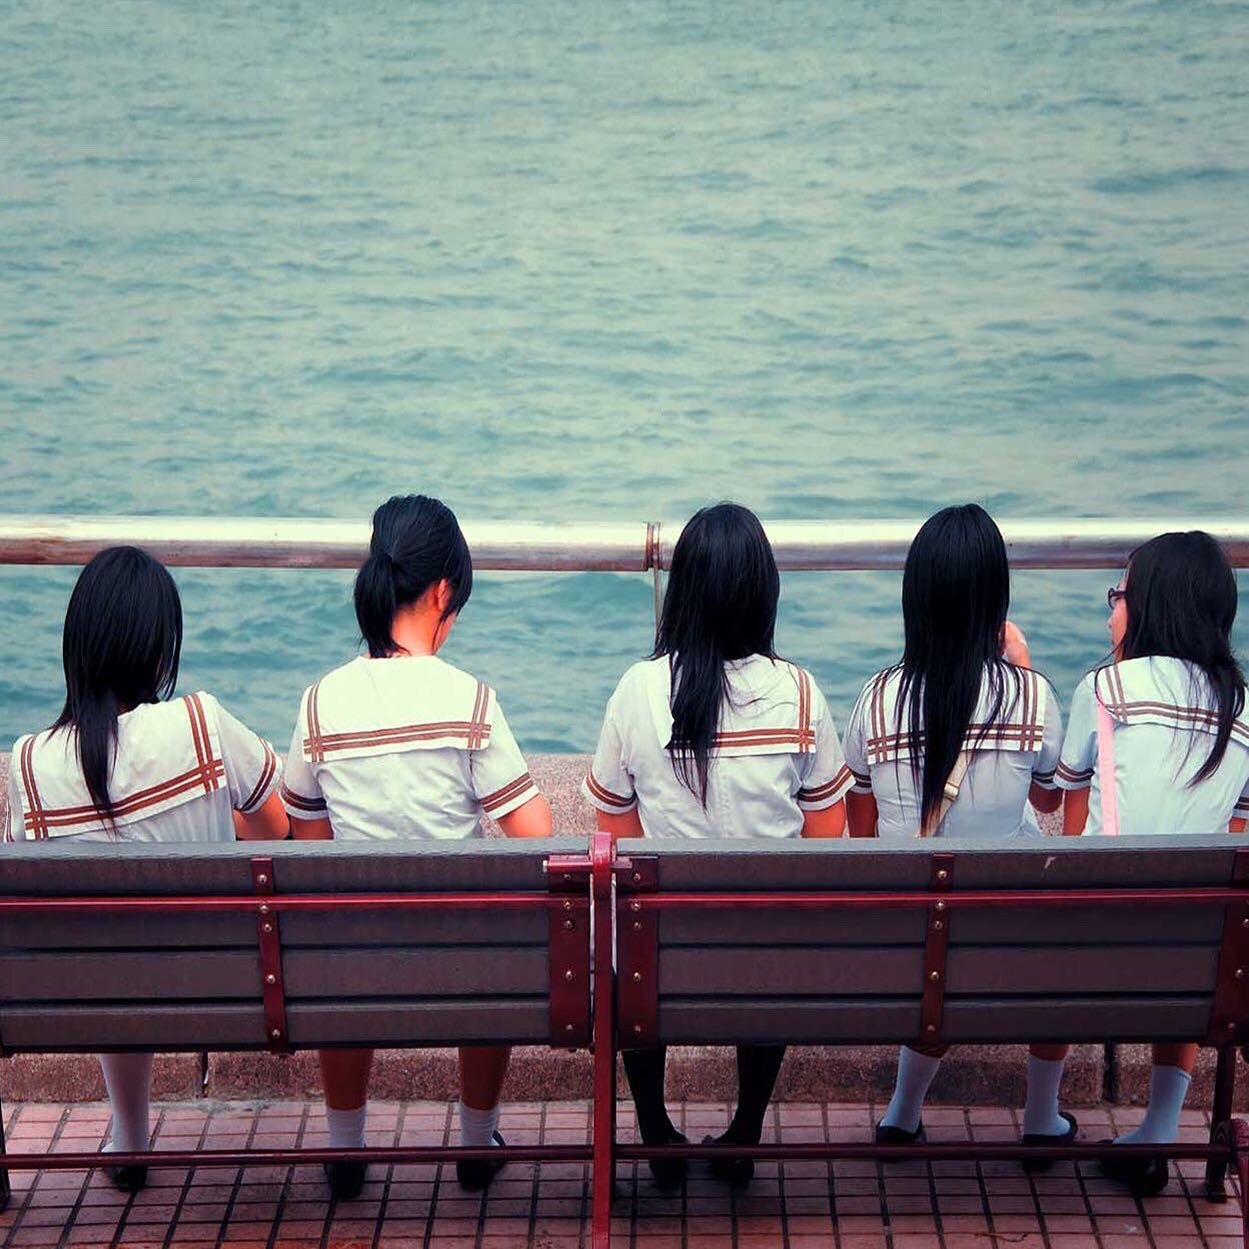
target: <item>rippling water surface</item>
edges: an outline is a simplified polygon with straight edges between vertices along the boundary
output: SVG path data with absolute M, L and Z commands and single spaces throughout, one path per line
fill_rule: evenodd
M 978 499 L 1001 516 L 1247 514 L 1249 390 L 1249 6 L 1242 3 L 827 3 L 822 0 L 490 4 L 74 3 L 0 4 L 0 427 L 4 511 L 363 516 L 392 491 L 437 492 L 466 517 L 679 518 L 703 502 L 730 495 L 773 517 L 919 516 L 950 500 Z M 641 576 L 483 577 L 447 654 L 495 684 L 527 749 L 586 749 L 618 672 L 650 642 L 650 587 Z M 206 685 L 263 731 L 285 740 L 300 689 L 355 647 L 347 574 L 180 572 L 188 616 L 183 688 Z M 792 575 L 786 580 L 780 646 L 816 671 L 842 720 L 859 683 L 899 647 L 896 575 Z M 0 569 L 0 744 L 54 716 L 59 700 L 59 625 L 73 571 Z M 1016 613 L 1063 695 L 1105 648 L 1102 574 L 1018 574 Z

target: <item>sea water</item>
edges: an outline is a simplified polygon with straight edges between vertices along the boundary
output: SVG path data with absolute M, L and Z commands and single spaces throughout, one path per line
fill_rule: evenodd
M 0 511 L 364 517 L 391 492 L 429 491 L 469 518 L 674 520 L 725 496 L 775 518 L 920 517 L 948 501 L 978 500 L 1000 517 L 1249 515 L 1249 5 L 1202 2 L 703 0 L 515 3 L 135 2 L 0 4 Z M 446 654 L 493 684 L 526 750 L 589 749 L 614 680 L 652 641 L 651 585 L 642 575 L 481 576 Z M 234 711 L 285 746 L 301 689 L 357 648 L 348 573 L 179 570 L 187 621 L 181 689 L 210 688 Z M 778 646 L 814 671 L 842 722 L 861 682 L 900 650 L 897 574 L 789 574 L 784 583 Z M 0 569 L 0 745 L 54 717 L 60 703 L 59 629 L 74 569 Z M 1106 650 L 1104 589 L 1117 573 L 1017 573 L 1013 612 L 1063 697 Z

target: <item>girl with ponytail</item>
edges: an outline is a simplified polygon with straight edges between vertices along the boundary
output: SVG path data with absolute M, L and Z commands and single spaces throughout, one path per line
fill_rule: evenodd
M 1063 831 L 1069 834 L 1243 833 L 1249 810 L 1249 717 L 1246 713 L 1246 682 L 1230 643 L 1238 599 L 1235 575 L 1225 552 L 1209 533 L 1192 531 L 1161 534 L 1132 552 L 1124 578 L 1107 592 L 1112 660 L 1084 677 L 1073 695 L 1069 724 L 1057 772 L 1057 784 L 1066 791 Z M 1116 1140 L 1127 1145 L 1174 1141 L 1198 1048 L 1196 1044 L 1154 1044 L 1149 1105 L 1143 1123 Z M 1169 1180 L 1164 1157 L 1102 1165 L 1110 1176 L 1127 1181 L 1141 1196 L 1160 1193 Z
M 74 588 L 65 619 L 62 644 L 66 691 L 65 707 L 51 729 L 16 740 L 10 777 L 10 821 L 5 840 L 183 841 L 284 838 L 289 825 L 277 794 L 280 767 L 272 747 L 227 712 L 210 694 L 199 692 L 174 700 L 182 640 L 182 614 L 178 591 L 168 571 L 149 554 L 132 546 L 101 550 L 85 567 Z M 101 1054 L 100 1058 L 113 1116 L 107 1151 L 142 1151 L 149 1147 L 150 1054 Z M 119 1167 L 108 1170 L 116 1186 L 134 1192 L 146 1183 L 146 1167 Z
M 970 504 L 941 509 L 920 528 L 908 552 L 901 589 L 905 645 L 900 662 L 872 676 L 860 694 L 847 724 L 845 750 L 855 783 L 847 801 L 850 836 L 1004 838 L 1037 831 L 1027 805 L 1048 814 L 1062 801 L 1053 781 L 1062 735 L 1061 713 L 1052 686 L 1032 670 L 1026 640 L 1009 620 L 1010 574 L 1005 544 L 995 523 L 981 507 Z M 907 1144 L 922 1138 L 921 1106 L 946 1047 L 903 1046 L 894 1094 L 875 1131 L 878 1143 Z M 1028 1062 L 1024 1141 L 1033 1144 L 1061 1143 L 1075 1137 L 1075 1120 L 1057 1110 L 1065 1047 L 1033 1045 Z
M 492 688 L 437 657 L 473 589 L 470 551 L 452 510 L 427 496 L 396 496 L 375 511 L 369 553 L 357 576 L 354 593 L 356 615 L 367 652 L 319 679 L 302 697 L 281 792 L 296 839 L 458 839 L 483 835 L 483 814 L 494 818 L 508 837 L 549 837 L 552 817 L 530 774 Z M 335 1148 L 363 1147 L 372 1050 L 327 1050 L 320 1052 L 330 1143 Z M 503 1143 L 497 1131 L 499 1095 L 509 1056 L 507 1047 L 461 1047 L 459 1124 L 462 1145 L 479 1148 Z M 325 1166 L 332 1193 L 339 1198 L 357 1197 L 365 1180 L 364 1164 L 339 1162 Z M 489 1184 L 500 1164 L 460 1161 L 456 1171 L 462 1187 L 479 1191 Z
M 758 518 L 744 507 L 725 502 L 696 513 L 676 543 L 653 655 L 626 671 L 608 703 L 597 751 L 582 792 L 597 811 L 598 827 L 624 837 L 838 837 L 846 825 L 843 797 L 852 782 L 828 708 L 810 673 L 776 656 L 774 634 L 780 581 L 772 550 Z M 719 1142 L 756 1145 L 784 1052 L 784 1046 L 740 1046 L 737 1051 L 739 1096 L 736 1114 Z M 625 1051 L 624 1061 L 643 1139 L 649 1145 L 684 1141 L 667 1113 L 664 1098 L 665 1051 Z M 747 1155 L 716 1159 L 711 1170 L 734 1185 L 745 1185 L 753 1175 L 753 1160 Z M 685 1160 L 654 1160 L 649 1168 L 660 1187 L 679 1186 L 686 1172 Z

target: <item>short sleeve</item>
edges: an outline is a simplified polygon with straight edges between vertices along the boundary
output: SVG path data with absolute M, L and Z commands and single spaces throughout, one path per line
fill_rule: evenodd
M 865 711 L 872 683 L 870 681 L 861 692 L 855 703 L 846 726 L 844 741 L 844 757 L 852 776 L 852 791 L 861 794 L 872 794 L 870 771 L 867 760 L 865 720 Z
M 1090 787 L 1097 760 L 1096 713 L 1094 691 L 1094 674 L 1089 674 L 1080 683 L 1073 694 L 1068 724 L 1060 757 L 1056 765 L 1055 780 L 1057 787 L 1066 790 L 1082 790 Z
M 306 711 L 308 692 L 306 691 L 302 699 L 284 769 L 280 792 L 285 810 L 290 817 L 309 821 L 327 818 L 327 804 L 316 776 L 304 753 L 304 740 L 306 736 Z
M 815 730 L 815 750 L 800 757 L 799 769 L 801 784 L 796 797 L 799 808 L 805 811 L 817 811 L 826 809 L 841 801 L 854 784 L 854 778 L 844 756 L 830 711 L 821 691 L 812 683 L 812 724 Z
M 1055 777 L 1060 757 L 1063 739 L 1063 728 L 1061 712 L 1056 694 L 1048 681 L 1038 676 L 1037 680 L 1041 683 L 1045 703 L 1042 745 L 1034 763 L 1032 775 L 1033 782 L 1044 789 L 1056 789 Z
M 243 814 L 250 814 L 260 809 L 280 783 L 280 770 L 276 753 L 269 742 L 254 732 L 227 711 L 211 696 L 202 694 L 202 699 L 215 716 L 219 733 L 227 783 L 233 808 Z
M 23 812 L 16 774 L 15 761 L 17 756 L 16 749 L 11 757 L 7 786 L 9 806 L 9 820 L 3 831 L 3 840 L 11 843 L 16 841 L 25 840 L 25 832 Z
M 474 792 L 484 813 L 496 820 L 508 814 L 538 795 L 539 791 L 528 770 L 525 760 L 496 699 L 487 744 L 480 749 L 470 751 L 469 755 Z
M 607 705 L 597 747 L 591 768 L 582 785 L 581 793 L 594 808 L 609 814 L 620 814 L 637 807 L 637 799 L 633 777 L 626 764 L 623 739 L 618 721 L 618 697 L 614 694 Z

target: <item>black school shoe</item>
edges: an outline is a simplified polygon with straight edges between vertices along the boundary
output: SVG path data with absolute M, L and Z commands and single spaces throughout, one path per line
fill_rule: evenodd
M 113 1186 L 123 1192 L 136 1193 L 146 1188 L 148 1177 L 148 1167 L 144 1165 L 123 1165 L 121 1166 L 108 1166 L 104 1168 L 106 1174 Z
M 1078 1131 L 1078 1125 L 1075 1117 L 1068 1113 L 1059 1111 L 1059 1116 L 1069 1125 L 1065 1133 L 1055 1134 L 1027 1133 L 1022 1134 L 1022 1143 L 1027 1146 L 1044 1146 L 1068 1144 L 1074 1140 Z M 1045 1172 L 1052 1168 L 1054 1159 L 1039 1158 L 1026 1158 L 1022 1160 L 1023 1169 L 1031 1173 Z
M 339 1161 L 324 1163 L 324 1171 L 332 1197 L 336 1200 L 351 1200 L 359 1197 L 366 1179 L 367 1167 L 366 1163 L 355 1161 Z
M 925 1139 L 925 1131 L 921 1118 L 915 1130 L 910 1131 L 878 1121 L 875 1126 L 874 1139 L 875 1143 L 881 1145 L 894 1145 L 915 1144 Z
M 456 1166 L 457 1180 L 462 1188 L 471 1192 L 483 1191 L 489 1186 L 494 1177 L 506 1164 L 505 1158 L 497 1161 L 457 1161 Z M 492 1134 L 495 1145 L 502 1146 L 507 1143 L 497 1130 Z
M 709 1168 L 713 1176 L 735 1188 L 745 1188 L 754 1177 L 755 1163 L 753 1157 L 740 1155 L 719 1155 L 709 1159 Z M 740 1144 L 748 1148 L 750 1143 L 729 1140 L 725 1135 L 718 1138 L 707 1135 L 703 1141 L 703 1145 L 716 1144 Z
M 1169 1182 L 1169 1167 L 1166 1157 L 1147 1157 L 1143 1158 L 1103 1158 L 1099 1160 L 1102 1172 L 1108 1178 L 1127 1184 L 1133 1195 L 1140 1197 L 1150 1197 L 1159 1195 L 1165 1190 Z M 1100 1142 L 1109 1145 L 1111 1140 Z
M 672 1191 L 680 1188 L 686 1180 L 688 1165 L 687 1158 L 657 1158 L 648 1160 L 648 1166 L 653 1180 L 657 1188 L 666 1191 Z M 649 1141 L 648 1144 L 687 1144 L 689 1140 L 681 1133 L 674 1129 L 661 1141 Z

